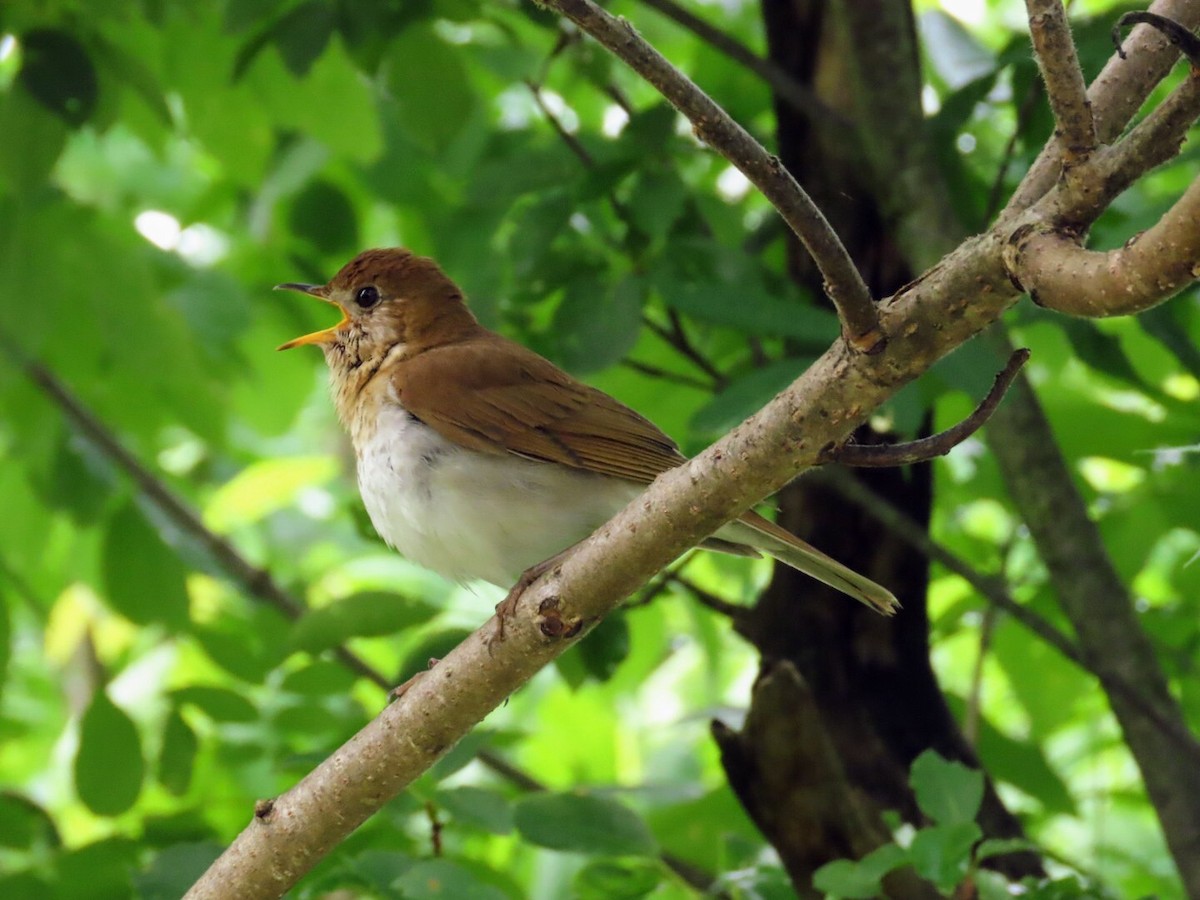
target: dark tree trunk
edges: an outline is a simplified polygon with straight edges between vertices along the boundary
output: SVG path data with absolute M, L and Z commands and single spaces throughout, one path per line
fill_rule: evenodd
M 763 664 L 746 726 L 739 734 L 720 727 L 715 730 L 731 785 L 781 856 L 800 894 L 812 895 L 811 872 L 833 859 L 860 856 L 891 839 L 879 814 L 896 809 L 907 821 L 920 821 L 908 780 L 909 765 L 926 748 L 977 767 L 978 761 L 947 706 L 930 665 L 926 603 L 927 563 L 898 539 L 817 479 L 801 479 L 780 495 L 781 523 L 842 561 L 894 590 L 905 608 L 889 620 L 782 566 L 755 608 L 738 623 L 739 631 L 762 652 Z M 920 121 L 918 60 L 910 8 L 899 2 L 876 2 L 866 18 L 883 33 L 902 36 L 881 47 L 862 46 L 875 37 L 854 30 L 865 11 L 845 16 L 826 0 L 762 0 L 771 57 L 839 114 L 854 121 L 857 105 L 851 89 L 853 55 L 874 55 L 895 69 L 889 101 L 899 118 Z M 843 130 L 808 121 L 783 102 L 776 101 L 779 157 L 819 204 L 847 246 L 876 297 L 889 295 L 913 276 L 904 263 L 852 146 L 847 148 Z M 861 470 L 853 474 L 920 522 L 928 524 L 932 484 L 928 465 L 904 470 Z M 1021 825 L 1002 805 L 989 783 L 979 823 L 988 837 L 1021 836 Z M 793 277 L 820 295 L 820 277 L 795 241 L 788 252 Z M 907 874 L 884 884 L 891 897 L 921 897 L 933 889 Z M 1040 872 L 1040 862 L 1029 853 L 1004 857 L 999 865 L 1012 877 Z M 887 439 L 868 431 L 859 441 Z

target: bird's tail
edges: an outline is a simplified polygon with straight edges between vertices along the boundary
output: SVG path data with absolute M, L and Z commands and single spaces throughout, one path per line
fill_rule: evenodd
M 900 607 L 898 600 L 888 589 L 858 573 L 754 512 L 749 512 L 738 520 L 722 528 L 718 533 L 718 538 L 747 545 L 767 553 L 779 561 L 824 583 L 858 600 L 881 614 L 892 616 Z

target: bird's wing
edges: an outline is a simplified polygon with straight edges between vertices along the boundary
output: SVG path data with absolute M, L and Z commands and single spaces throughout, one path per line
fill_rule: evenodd
M 506 340 L 497 346 L 490 337 L 486 348 L 471 340 L 429 349 L 397 364 L 390 383 L 404 409 L 447 439 L 474 450 L 495 454 L 508 453 L 644 483 L 685 461 L 672 440 L 648 420 L 602 392 L 581 383 L 536 353 Z

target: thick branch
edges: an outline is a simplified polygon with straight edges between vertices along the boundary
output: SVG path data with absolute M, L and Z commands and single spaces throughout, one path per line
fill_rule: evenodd
M 1070 315 L 1093 317 L 1137 314 L 1168 299 L 1200 277 L 1200 178 L 1195 181 L 1159 222 L 1120 248 L 1102 253 L 1081 248 L 1073 236 L 1034 228 L 1015 238 L 1006 251 L 1010 269 L 1037 304 Z
M 1085 80 L 1079 64 L 1071 32 L 1061 0 L 1026 0 L 1032 41 L 1038 65 L 1045 83 L 1049 102 L 1055 118 L 1063 163 L 1068 169 L 1080 159 L 1089 155 L 1096 147 L 1096 129 L 1087 97 Z
M 856 352 L 873 353 L 882 349 L 886 339 L 879 326 L 878 313 L 861 276 L 822 213 L 785 168 L 719 106 L 638 35 L 629 22 L 614 17 L 589 0 L 542 0 L 544 5 L 568 17 L 658 89 L 692 123 L 695 134 L 719 152 L 746 176 L 774 205 L 814 259 L 823 276 L 828 295 L 837 310 L 846 341 Z

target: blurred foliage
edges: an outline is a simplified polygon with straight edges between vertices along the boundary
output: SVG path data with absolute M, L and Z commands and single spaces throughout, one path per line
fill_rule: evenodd
M 316 352 L 273 353 L 280 341 L 328 324 L 329 310 L 269 291 L 278 281 L 323 281 L 358 248 L 400 243 L 437 258 L 466 289 L 481 317 L 647 413 L 693 452 L 772 396 L 830 341 L 837 323 L 785 278 L 782 228 L 725 162 L 702 149 L 650 88 L 530 2 L 462 0 L 153 0 L 6 0 L 0 13 L 0 324 L 5 344 L 44 363 L 172 492 L 312 608 L 297 623 L 256 601 L 130 482 L 5 355 L 0 365 L 0 897 L 176 897 L 249 819 L 254 800 L 281 792 L 364 723 L 385 701 L 384 691 L 351 675 L 329 651 L 341 641 L 397 682 L 487 617 L 496 596 L 446 584 L 389 553 L 365 526 Z M 739 717 L 755 662 L 722 619 L 669 588 L 616 618 L 517 695 L 439 765 L 323 862 L 295 895 L 342 889 L 377 897 L 685 897 L 693 892 L 660 861 L 663 852 L 713 873 L 733 897 L 788 897 L 786 878 L 726 786 L 704 720 Z M 1199 531 L 1200 311 L 1196 291 L 1137 320 L 1068 323 L 1025 304 L 1011 316 L 1054 424 L 1186 710 L 1200 719 Z M 979 689 L 979 754 L 1038 845 L 1063 862 L 1036 896 L 1078 896 L 1103 886 L 1121 896 L 1178 895 L 1169 858 L 1119 732 L 1092 681 L 1006 618 L 981 649 L 982 601 L 958 578 L 936 570 L 930 596 L 935 666 L 958 709 Z M 966 25 L 922 2 L 931 131 L 968 228 L 983 225 L 1009 136 L 1018 132 L 998 195 L 1013 187 L 1050 130 L 1025 41 L 1019 2 L 977 2 Z M 973 440 L 938 466 L 934 534 L 983 570 L 1006 573 L 1023 602 L 1058 621 L 1044 573 L 988 459 Z M 986 854 L 963 829 L 976 789 L 951 767 L 928 760 L 912 776 L 932 824 L 873 861 L 827 868 L 824 887 L 845 897 L 904 861 L 949 887 Z M 612 4 L 769 145 L 773 121 L 768 90 L 746 72 L 632 0 Z M 879 413 L 909 428 L 930 405 L 943 425 L 963 416 L 992 375 L 990 361 L 967 346 Z M 1153 221 L 1193 175 L 1196 141 L 1180 160 L 1122 197 L 1094 232 L 1109 247 Z M 717 595 L 746 600 L 766 579 L 763 564 L 697 555 L 688 575 Z M 1111 3 L 1079 3 L 1081 54 L 1089 74 L 1107 57 Z M 737 0 L 697 11 L 754 46 L 763 46 L 757 7 Z M 483 748 L 506 757 L 552 789 L 532 796 L 474 758 Z

